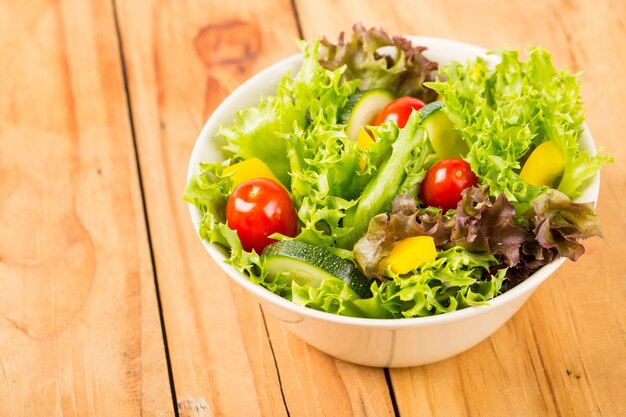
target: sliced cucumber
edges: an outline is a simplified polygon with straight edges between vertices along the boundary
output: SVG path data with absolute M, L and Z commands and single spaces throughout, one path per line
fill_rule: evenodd
M 457 158 L 465 156 L 469 150 L 467 145 L 458 132 L 454 128 L 452 123 L 443 110 L 443 101 L 436 101 L 428 104 L 419 110 L 422 120 L 422 124 L 426 130 L 430 141 L 439 159 L 450 158 Z
M 357 91 L 349 97 L 343 109 L 339 112 L 338 117 L 338 122 L 341 124 L 347 124 L 354 108 L 358 102 L 363 96 L 366 93 Z
M 345 282 L 361 298 L 371 298 L 370 282 L 353 263 L 337 256 L 323 248 L 307 243 L 291 240 L 283 240 L 269 245 L 264 249 L 265 267 L 271 277 L 281 273 L 287 273 L 301 284 L 307 283 L 314 287 L 320 287 L 325 280 L 331 278 L 338 278 Z
M 427 104 L 419 110 L 420 112 L 421 119 L 424 120 L 428 118 L 431 114 L 440 110 L 443 108 L 443 102 L 439 100 L 438 100 Z
M 389 91 L 382 89 L 368 90 L 370 91 L 356 93 L 349 98 L 342 112 L 339 116 L 339 123 L 346 123 L 346 133 L 349 139 L 357 141 L 358 132 L 361 127 L 368 125 L 372 125 L 379 112 L 390 102 L 395 98 Z

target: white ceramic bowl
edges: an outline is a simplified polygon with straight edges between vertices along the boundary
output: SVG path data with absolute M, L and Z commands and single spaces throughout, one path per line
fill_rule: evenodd
M 203 241 L 206 250 L 228 276 L 256 297 L 265 309 L 282 321 L 285 327 L 308 343 L 331 355 L 353 363 L 382 367 L 403 367 L 431 363 L 451 357 L 470 348 L 488 337 L 509 319 L 542 283 L 562 265 L 565 259 L 560 259 L 542 268 L 518 286 L 490 301 L 488 305 L 468 308 L 436 316 L 405 319 L 370 319 L 339 316 L 299 306 L 251 282 L 237 270 L 224 262 L 226 255 L 222 248 Z M 223 101 L 209 119 L 200 134 L 194 147 L 189 164 L 188 177 L 192 176 L 200 162 L 216 162 L 225 159 L 221 151 L 222 144 L 214 136 L 214 132 L 222 125 L 230 124 L 234 119 L 237 110 L 256 105 L 262 95 L 274 94 L 276 85 L 288 69 L 294 74 L 299 69 L 302 61 L 301 55 L 296 55 L 275 64 L 245 82 Z M 428 47 L 425 56 L 444 65 L 454 60 L 463 62 L 478 55 L 494 61 L 493 56 L 486 56 L 483 48 L 451 40 L 426 37 L 410 37 L 414 43 Z M 596 201 L 599 190 L 599 178 L 596 178 L 578 201 Z M 583 148 L 595 154 L 595 146 L 591 135 L 586 127 L 580 143 Z M 191 217 L 196 231 L 201 217 L 199 211 L 190 204 Z

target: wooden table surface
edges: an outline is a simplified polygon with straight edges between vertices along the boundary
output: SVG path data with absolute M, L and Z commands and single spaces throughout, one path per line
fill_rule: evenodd
M 626 2 L 619 0 L 438 1 L 262 0 L 40 0 L 26 1 L 0 0 L 0 378 L 0 416 L 442 416 L 626 416 L 626 135 Z M 325 355 L 290 334 L 249 295 L 233 285 L 205 253 L 191 225 L 186 205 L 181 201 L 189 155 L 201 127 L 216 105 L 243 80 L 270 64 L 297 52 L 294 38 L 324 35 L 332 39 L 358 21 L 399 33 L 447 37 L 492 48 L 504 44 L 517 48 L 539 43 L 552 51 L 557 66 L 582 72 L 588 124 L 597 143 L 617 160 L 603 171 L 598 209 L 605 237 L 587 242 L 587 254 L 576 263 L 568 262 L 540 288 L 514 318 L 484 342 L 457 357 L 428 366 L 388 370 L 356 366 Z

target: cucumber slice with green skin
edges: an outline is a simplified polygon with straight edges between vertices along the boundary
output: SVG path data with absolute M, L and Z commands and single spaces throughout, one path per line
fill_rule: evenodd
M 424 120 L 430 116 L 433 113 L 440 110 L 443 106 L 443 102 L 439 100 L 438 100 L 427 104 L 419 110 L 420 112 L 421 119 Z
M 467 145 L 458 132 L 454 130 L 453 125 L 443 110 L 443 101 L 436 101 L 428 104 L 419 110 L 422 120 L 422 125 L 426 130 L 431 143 L 439 159 L 452 158 L 459 158 L 465 156 L 469 150 Z
M 285 240 L 270 244 L 264 249 L 265 267 L 271 277 L 281 273 L 286 273 L 300 284 L 309 284 L 314 287 L 320 287 L 325 280 L 332 278 L 341 279 L 361 298 L 371 298 L 370 282 L 353 263 L 337 256 L 323 248 L 306 243 L 292 240 Z
M 359 129 L 364 126 L 372 124 L 380 111 L 390 102 L 395 98 L 389 91 L 382 89 L 375 89 L 364 92 L 355 93 L 349 98 L 342 112 L 339 116 L 339 123 L 346 123 L 346 133 L 349 139 L 356 141 Z
M 364 94 L 364 92 L 359 92 L 357 91 L 349 97 L 345 105 L 338 115 L 338 122 L 341 124 L 347 124 L 354 108 L 358 102 Z

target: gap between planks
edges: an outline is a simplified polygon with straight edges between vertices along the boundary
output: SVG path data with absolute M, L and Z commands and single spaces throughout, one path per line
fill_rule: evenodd
M 298 9 L 297 7 L 296 0 L 290 0 L 291 5 L 294 16 L 294 18 L 297 28 L 300 39 L 304 39 L 303 31 L 299 15 Z
M 384 374 L 386 383 L 388 387 L 389 391 L 390 398 L 393 409 L 393 411 L 396 417 L 400 417 L 399 407 L 398 406 L 396 398 L 395 392 L 391 378 L 390 372 L 389 368 L 384 368 Z
M 261 315 L 265 331 L 268 341 L 274 363 L 276 369 L 279 386 L 284 406 L 288 417 L 291 417 L 288 405 L 284 393 L 282 380 L 280 372 L 271 338 L 267 324 L 265 315 L 262 307 L 259 303 L 258 305 Z
M 136 167 L 138 175 L 139 186 L 145 226 L 147 235 L 150 259 L 152 270 L 159 316 L 159 320 L 163 341 L 171 395 L 175 417 L 180 417 L 173 374 L 163 312 L 153 246 L 149 222 L 144 188 L 137 143 L 132 106 L 129 88 L 127 70 L 124 52 L 123 41 L 121 35 L 117 5 L 117 0 L 111 0 L 115 27 L 115 32 L 121 64 L 124 92 L 130 129 L 133 142 L 133 148 Z

